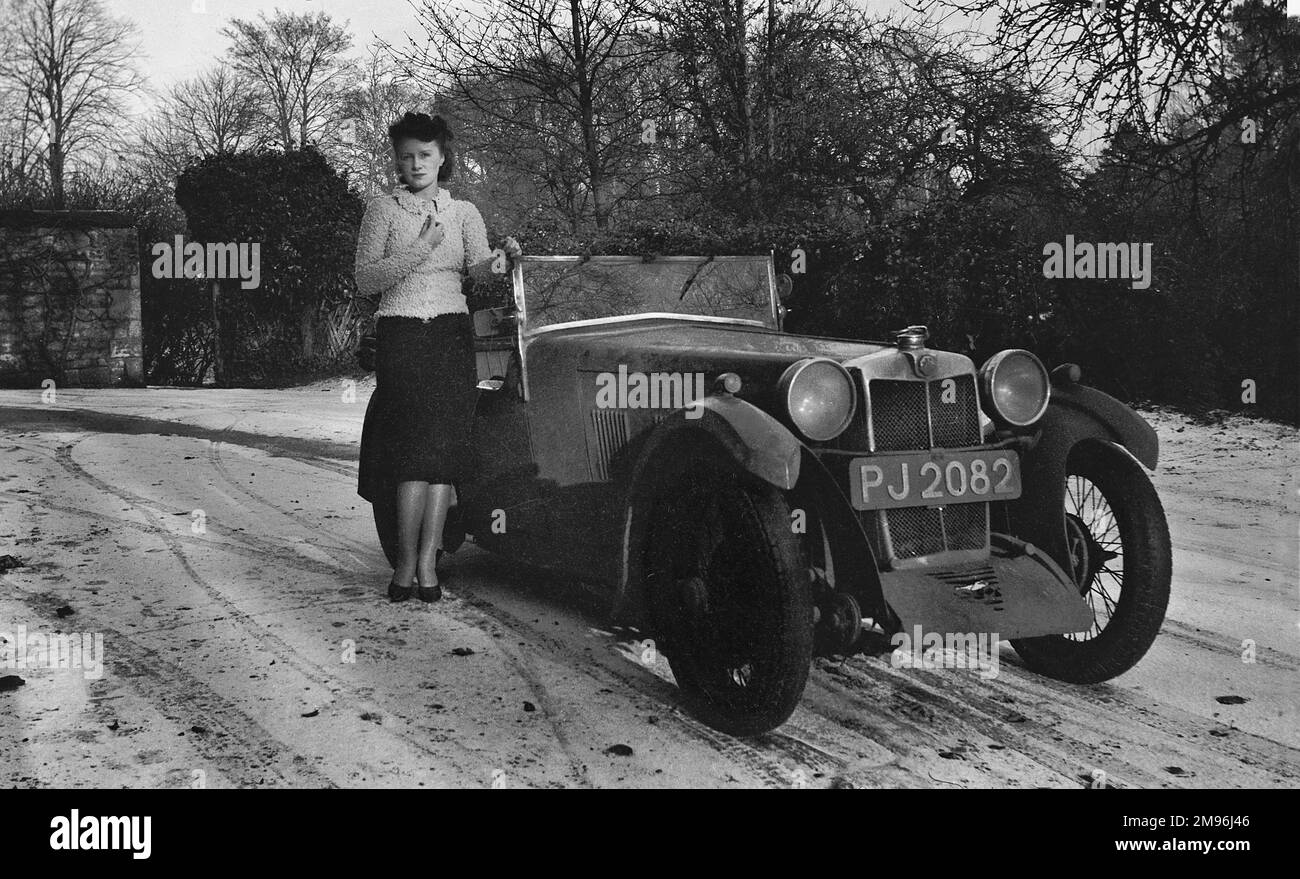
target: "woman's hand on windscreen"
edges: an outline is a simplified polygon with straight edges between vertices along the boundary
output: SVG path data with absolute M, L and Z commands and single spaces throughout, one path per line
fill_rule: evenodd
M 502 249 L 505 253 L 508 261 L 508 265 L 512 266 L 519 258 L 522 254 L 522 249 L 518 241 L 512 236 L 508 236 L 504 241 L 502 245 Z

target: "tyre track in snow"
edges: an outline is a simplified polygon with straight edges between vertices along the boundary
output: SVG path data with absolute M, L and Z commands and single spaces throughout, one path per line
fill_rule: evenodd
M 722 734 L 689 716 L 672 703 L 670 685 L 658 678 L 646 679 L 651 673 L 633 667 L 618 655 L 611 644 L 601 655 L 594 656 L 583 651 L 582 647 L 540 631 L 511 612 L 470 592 L 458 591 L 454 600 L 464 606 L 455 610 L 465 621 L 483 626 L 495 622 L 547 652 L 551 658 L 605 686 L 614 684 L 630 691 L 670 717 L 677 730 L 705 743 L 711 748 L 774 786 L 789 787 L 793 769 L 745 741 Z
M 264 648 L 309 679 L 323 686 L 357 713 L 379 713 L 381 708 L 370 700 L 360 701 L 322 667 L 305 659 L 288 645 L 268 632 L 198 573 L 183 552 L 183 546 L 212 547 L 214 542 L 202 538 L 184 539 L 150 521 L 137 523 L 76 508 L 61 507 L 44 502 L 40 506 L 81 515 L 89 515 L 132 526 L 140 532 L 161 538 L 185 570 L 190 579 L 225 610 L 225 617 L 234 620 Z M 546 689 L 527 659 L 512 651 L 503 651 L 503 657 L 528 689 L 544 713 L 569 766 L 570 781 L 581 786 L 591 786 L 586 771 L 569 738 L 556 719 L 555 699 Z M 165 521 L 168 514 L 154 509 L 156 502 L 98 478 L 76 463 L 71 453 L 75 445 L 100 434 L 89 434 L 72 443 L 59 446 L 52 457 L 53 461 L 74 477 L 124 502 L 147 519 L 152 515 Z M 223 543 L 220 547 L 263 562 L 283 562 L 287 547 L 242 532 L 235 545 Z M 219 453 L 214 452 L 208 457 L 224 480 L 247 496 L 292 522 L 294 514 L 254 492 L 243 489 L 224 466 L 219 466 Z M 307 567 L 324 577 L 338 577 L 344 570 L 314 560 L 294 557 L 294 565 Z M 404 733 L 397 736 L 434 759 L 444 756 Z M 321 532 L 342 543 L 352 543 L 361 551 L 373 554 L 379 550 L 362 545 L 321 527 Z M 403 709 L 385 705 L 382 712 L 412 723 L 416 720 L 406 716 Z M 24 504 L 32 500 L 10 492 L 0 492 L 0 496 L 10 496 Z M 475 752 L 453 742 L 456 747 L 480 761 Z M 219 533 L 223 530 L 209 520 L 206 527 Z M 234 532 L 225 531 L 225 536 L 234 539 Z M 42 449 L 30 448 L 34 451 L 50 456 Z M 326 470 L 336 472 L 333 467 L 321 467 Z
M 81 610 L 77 627 L 100 634 L 111 649 L 105 650 L 104 665 L 116 680 L 141 695 L 156 710 L 183 730 L 203 729 L 185 739 L 208 763 L 193 769 L 214 769 L 243 787 L 263 785 L 269 773 L 285 787 L 336 787 L 334 781 L 311 765 L 306 757 L 270 733 L 262 724 L 196 677 L 135 640 L 136 634 L 128 635 Z M 48 593 L 21 592 L 22 603 L 57 630 L 67 625 L 56 612 L 65 599 Z M 90 684 L 92 691 L 106 683 L 101 679 Z
M 583 788 L 592 786 L 584 765 L 576 753 L 568 735 L 557 718 L 556 700 L 547 690 L 530 659 L 525 655 L 503 648 L 501 653 L 513 671 L 525 684 L 552 730 L 552 734 L 569 764 L 569 779 Z M 297 511 L 281 506 L 265 496 L 242 485 L 230 472 L 221 455 L 221 441 L 211 441 L 207 455 L 213 468 L 227 484 L 251 499 L 300 527 L 306 527 L 296 520 Z M 355 551 L 373 555 L 378 549 L 373 545 L 364 545 L 319 525 L 310 530 L 326 535 L 339 545 L 350 545 Z M 291 458 L 299 463 L 332 473 L 338 473 L 340 468 L 325 466 L 306 460 Z
M 1300 750 L 1167 705 L 1117 684 L 1087 689 L 1040 678 L 1007 661 L 1000 677 L 990 682 L 970 675 L 894 669 L 876 659 L 854 657 L 832 672 L 819 660 L 801 706 L 789 723 L 772 733 L 743 741 L 719 734 L 678 710 L 670 685 L 623 658 L 613 642 L 589 655 L 576 643 L 550 636 L 472 590 L 439 609 L 473 626 L 494 621 L 516 633 L 527 646 L 503 657 L 532 693 L 541 683 L 534 654 L 603 683 L 614 683 L 672 720 L 675 733 L 700 741 L 773 787 L 789 787 L 794 770 L 804 769 L 871 785 L 1017 785 L 1086 786 L 1092 769 L 1105 770 L 1113 786 L 1251 785 L 1273 778 L 1300 779 Z M 1221 655 L 1235 646 L 1169 619 L 1162 634 L 1203 653 Z M 356 467 L 299 451 L 284 456 L 339 477 L 355 480 Z M 1175 546 L 1267 568 L 1257 555 L 1175 538 Z M 221 548 L 267 560 L 283 556 L 286 547 L 247 534 L 241 548 Z M 1297 666 L 1286 653 L 1258 648 L 1257 661 L 1271 669 L 1293 671 Z M 1159 762 L 1167 758 L 1199 769 L 1201 774 L 1182 778 L 1160 772 Z M 221 457 L 217 439 L 209 456 L 221 478 L 241 491 Z M 336 544 L 367 548 L 355 541 L 320 528 Z M 537 700 L 553 726 L 560 706 Z M 893 761 L 869 755 L 864 766 L 860 751 L 889 750 Z M 317 562 L 311 570 L 336 577 L 345 572 Z M 254 494 L 254 499 L 290 519 L 293 514 Z M 206 542 L 171 535 L 187 547 Z M 32 499 L 0 492 L 29 504 Z
M 214 471 L 225 483 L 258 504 L 280 515 L 300 529 L 327 534 L 337 547 L 349 546 L 352 551 L 367 554 L 372 553 L 376 548 L 372 545 L 368 545 L 331 531 L 319 525 L 309 526 L 297 520 L 298 514 L 304 512 L 279 505 L 272 500 L 241 483 L 230 471 L 222 455 L 220 441 L 211 441 L 208 450 L 208 460 Z M 331 546 L 312 543 L 313 547 L 333 559 L 334 554 Z
M 883 662 L 869 662 L 860 658 L 847 664 L 848 677 L 869 691 L 873 702 L 897 692 L 989 739 L 1015 748 L 1065 778 L 1086 777 L 1093 768 L 1105 769 L 1109 775 L 1143 787 L 1185 787 L 1189 781 L 1240 785 L 1245 777 L 1263 785 L 1279 779 L 1300 779 L 1300 750 L 1162 704 L 1115 686 L 1076 687 L 1005 666 L 997 678 L 986 680 L 959 672 L 924 672 L 892 668 Z M 1174 765 L 1197 772 L 1197 776 L 1169 774 L 1159 764 Z M 1063 732 L 1061 727 L 1085 730 L 1085 734 Z M 1128 758 L 1112 750 L 1138 755 Z M 1009 715 L 1016 718 L 1014 723 L 1004 722 Z
M 1242 650 L 1241 639 L 1202 629 L 1167 617 L 1162 626 L 1160 637 L 1167 637 L 1175 639 L 1208 653 L 1236 657 L 1240 657 Z M 1300 672 L 1300 660 L 1285 653 L 1272 648 L 1256 645 L 1254 661 L 1259 664 L 1287 672 Z
M 761 746 L 718 733 L 674 707 L 670 713 L 678 725 L 723 754 L 738 761 L 750 771 L 776 785 L 789 787 L 795 770 L 803 768 L 827 774 L 844 770 L 845 761 L 813 745 L 794 739 L 779 731 L 769 734 Z M 581 669 L 589 659 L 562 641 L 545 635 L 503 609 L 481 599 L 462 597 L 480 616 L 457 614 L 457 618 L 468 624 L 481 626 L 490 621 L 506 626 L 517 635 L 534 642 L 543 641 L 552 656 L 563 658 L 570 668 Z M 554 699 L 546 689 L 529 660 L 511 651 L 503 651 L 508 661 L 529 687 L 554 730 L 556 739 L 570 758 L 573 779 L 585 783 L 586 773 L 567 736 L 557 721 Z M 296 462 L 355 480 L 355 469 L 319 459 L 289 455 Z M 214 461 L 229 484 L 282 515 L 289 512 L 239 484 L 221 463 L 215 442 L 213 452 Z M 605 665 L 611 675 L 598 678 L 601 684 L 618 683 L 624 686 L 636 686 L 639 682 L 631 675 L 617 673 Z M 332 538 L 343 539 L 323 528 Z M 362 547 L 373 553 L 375 547 Z
M 329 691 L 341 704 L 356 716 L 364 714 L 392 714 L 408 724 L 412 722 L 410 718 L 362 696 L 340 681 L 327 669 L 304 657 L 231 600 L 198 572 L 183 551 L 184 544 L 163 526 L 151 524 L 150 530 L 163 541 L 191 580 L 212 601 L 225 609 L 228 619 L 238 625 L 249 639 L 308 680 Z M 160 517 L 167 515 L 151 509 L 153 501 L 102 480 L 85 470 L 72 459 L 72 448 L 95 434 L 89 434 L 73 442 L 58 446 L 54 460 L 74 477 L 128 504 L 147 517 L 151 514 Z M 447 760 L 450 755 L 429 745 L 408 731 L 381 726 L 382 733 L 395 738 L 433 760 Z M 459 770 L 471 775 L 482 761 L 481 756 L 453 739 L 446 743 L 470 761 L 454 765 Z M 321 565 L 324 570 L 337 577 L 339 570 Z M 283 553 L 283 548 L 267 547 L 268 551 Z
M 776 786 L 789 786 L 798 769 L 848 779 L 858 738 L 883 746 L 911 763 L 879 771 L 892 783 L 911 787 L 930 781 L 955 784 L 929 770 L 949 771 L 955 763 L 934 765 L 935 755 L 950 754 L 969 763 L 968 739 L 981 739 L 1004 747 L 980 755 L 983 766 L 974 766 L 977 776 L 1009 777 L 1000 764 L 1027 762 L 1038 768 L 1039 779 L 1048 783 L 1084 785 L 1095 768 L 1106 768 L 1112 786 L 1178 786 L 1179 779 L 1098 751 L 1091 741 L 1073 740 L 1053 728 L 1064 720 L 1055 711 L 1045 724 L 1024 719 L 1007 724 L 1008 699 L 1043 701 L 1043 686 L 1065 707 L 1075 699 L 1114 715 L 1117 696 L 1097 697 L 1083 689 L 1033 679 L 1028 688 L 999 690 L 996 697 L 988 693 L 989 682 L 945 679 L 942 684 L 922 685 L 891 669 L 884 688 L 862 699 L 860 678 L 856 687 L 837 680 L 842 693 L 851 693 L 859 708 L 857 715 L 876 714 L 876 723 L 852 724 L 844 711 L 811 711 L 814 730 L 800 727 L 800 713 L 780 729 L 752 740 L 737 740 L 717 733 L 675 708 L 671 714 L 680 726 Z M 1165 738 L 1180 737 L 1190 723 L 1197 727 L 1203 748 L 1216 758 L 1227 776 L 1244 767 L 1278 766 L 1275 774 L 1292 778 L 1293 749 L 1236 730 L 1230 747 L 1208 733 L 1222 725 L 1197 720 L 1184 713 L 1129 698 L 1125 707 L 1141 720 L 1142 729 L 1121 736 L 1127 746 L 1141 750 L 1151 731 Z M 571 667 L 580 667 L 585 657 L 485 601 L 475 606 L 526 639 L 545 641 L 550 653 L 561 653 Z M 939 738 L 914 718 L 927 713 L 932 717 L 961 720 L 962 737 L 950 728 Z M 892 736 L 879 721 L 879 704 L 897 704 L 906 720 Z M 539 682 L 521 673 L 552 721 L 549 700 Z M 301 463 L 342 476 L 351 476 L 344 467 L 294 457 Z M 1113 737 L 1117 725 L 1092 725 L 1099 739 Z M 624 686 L 638 686 L 637 678 L 622 670 L 613 673 Z M 1071 722 L 1086 722 L 1094 712 L 1083 710 Z M 1183 747 L 1184 762 L 1204 763 Z M 1121 728 L 1132 724 L 1132 718 L 1123 719 Z M 518 673 L 520 659 L 511 660 Z M 1285 668 L 1270 657 L 1267 661 Z
M 850 660 L 837 673 L 821 676 L 817 682 L 863 713 L 881 711 L 881 705 L 903 729 L 892 736 L 894 747 L 907 747 L 918 761 L 927 762 L 926 745 L 942 760 L 944 754 L 955 755 L 950 760 L 963 760 L 975 742 L 999 744 L 1026 759 L 1036 768 L 1040 781 L 1046 784 L 1066 784 L 1066 779 L 1077 780 L 1090 763 L 1091 744 L 1055 742 L 1050 731 L 1007 703 L 997 701 L 987 692 L 963 692 L 959 672 L 949 673 L 940 687 L 922 678 L 933 673 L 908 671 L 914 676 L 892 675 L 889 670 Z M 982 755 L 984 761 L 1006 761 L 1008 754 Z M 944 770 L 950 772 L 956 764 L 949 764 Z

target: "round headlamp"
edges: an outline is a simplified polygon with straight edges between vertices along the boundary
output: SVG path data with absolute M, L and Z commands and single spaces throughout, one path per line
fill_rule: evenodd
M 1034 354 L 1022 349 L 1008 349 L 996 354 L 984 364 L 979 373 L 983 401 L 990 416 L 1002 423 L 1016 427 L 1026 427 L 1038 421 L 1046 411 L 1050 398 L 1050 379 L 1046 368 Z
M 830 440 L 842 433 L 849 425 L 856 409 L 857 395 L 853 380 L 847 370 L 837 362 L 824 358 L 806 358 L 790 365 L 779 380 L 779 390 L 792 423 L 806 439 L 817 442 Z

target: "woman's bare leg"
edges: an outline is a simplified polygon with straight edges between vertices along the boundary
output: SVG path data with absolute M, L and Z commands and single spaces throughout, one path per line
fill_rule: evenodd
M 436 569 L 437 550 L 442 547 L 443 532 L 453 492 L 452 486 L 445 484 L 428 484 L 423 524 L 421 533 L 417 566 L 419 582 L 422 587 L 431 587 L 438 584 Z
M 419 545 L 421 534 L 421 524 L 425 516 L 429 483 L 422 481 L 405 481 L 398 484 L 397 495 L 398 560 L 392 580 L 402 586 L 410 585 L 416 574 L 419 558 Z

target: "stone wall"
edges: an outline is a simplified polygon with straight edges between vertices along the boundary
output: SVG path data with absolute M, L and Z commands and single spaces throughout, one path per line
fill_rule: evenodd
M 112 212 L 0 211 L 0 387 L 41 387 L 44 379 L 53 379 L 58 387 L 97 387 L 144 384 L 137 232 L 127 217 Z

